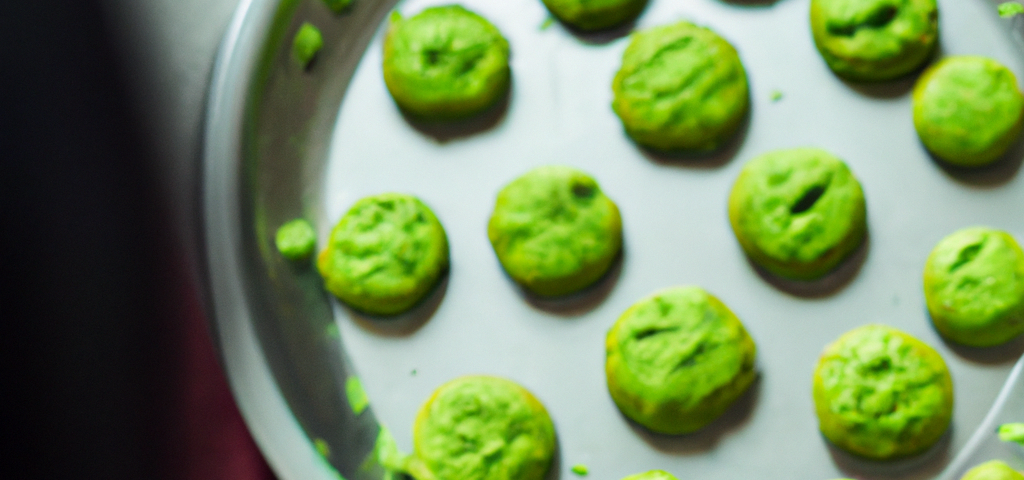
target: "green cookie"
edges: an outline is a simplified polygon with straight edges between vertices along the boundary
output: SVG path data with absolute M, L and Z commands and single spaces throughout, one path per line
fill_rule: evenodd
M 617 26 L 633 19 L 640 13 L 647 4 L 647 0 L 542 0 L 545 5 L 551 13 L 562 21 L 577 29 L 584 31 L 592 31 L 610 28 Z
M 951 377 L 944 361 L 934 349 L 904 332 L 882 325 L 867 325 L 846 333 L 825 349 L 814 372 L 813 395 L 821 432 L 833 444 L 851 453 L 876 460 L 887 460 L 921 453 L 939 440 L 950 425 L 953 406 L 953 389 Z
M 509 45 L 498 29 L 484 18 L 458 5 L 428 8 L 408 19 L 393 13 L 384 42 L 383 76 L 388 90 L 399 107 L 411 114 L 429 120 L 462 118 L 478 113 L 495 103 L 507 92 L 510 84 Z
M 535 294 L 543 296 L 557 296 L 576 292 L 594 283 L 606 273 L 621 250 L 622 242 L 622 222 L 618 208 L 602 191 L 594 179 L 579 170 L 564 166 L 543 166 L 532 170 L 505 186 L 500 192 L 488 224 L 488 236 L 498 258 L 507 273 L 518 283 Z
M 386 193 L 361 199 L 351 208 L 333 229 L 327 247 L 319 254 L 318 267 L 328 290 L 353 308 L 375 315 L 392 315 L 406 311 L 426 296 L 449 266 L 449 251 L 447 238 L 443 228 L 429 208 L 413 196 L 396 193 Z
M 957 231 L 941 240 L 929 255 L 924 271 L 924 290 L 927 306 L 935 327 L 946 338 L 957 343 L 979 347 L 998 345 L 1007 342 L 1024 332 L 1024 252 L 1010 234 L 986 227 L 974 227 Z
M 415 419 L 413 436 L 415 461 L 423 468 L 411 468 L 418 480 L 540 480 L 544 478 L 550 466 L 554 454 L 555 442 L 554 426 L 544 406 L 525 388 L 507 379 L 488 376 L 467 376 L 455 379 L 439 387 L 420 409 Z
M 742 248 L 753 261 L 774 274 L 790 279 L 811 280 L 827 274 L 852 253 L 863 243 L 867 231 L 865 199 L 860 184 L 844 163 L 824 150 L 813 148 L 798 148 L 770 152 L 757 157 L 744 166 L 731 191 L 728 209 L 733 231 Z
M 960 480 L 1024 480 L 1024 476 L 1019 472 L 1014 470 L 1004 462 L 997 460 L 993 460 L 978 465 L 970 469 Z
M 756 349 L 755 344 L 739 320 L 722 302 L 699 287 L 688 286 L 667 288 L 640 300 L 624 312 L 607 334 L 605 371 L 610 395 L 624 415 L 654 432 L 670 434 L 681 434 L 696 431 L 720 416 L 752 383 L 757 375 L 754 369 Z
M 647 472 L 631 475 L 624 478 L 621 480 L 679 480 L 674 475 L 662 470 L 652 470 Z
M 1019 135 L 1024 124 L 1024 97 L 1018 88 L 1015 76 L 1009 69 L 992 59 L 970 56 L 957 56 L 944 59 L 927 70 L 918 81 L 913 91 L 913 117 L 918 136 L 928 150 L 941 159 L 951 164 L 966 167 L 979 167 L 992 163 L 1006 152 Z
M 628 135 L 641 145 L 664 151 L 707 151 L 716 149 L 732 137 L 742 122 L 749 106 L 749 91 L 746 73 L 734 47 L 711 30 L 684 21 L 635 33 L 623 56 L 622 65 L 613 81 L 613 109 L 621 120 Z
M 816 47 L 831 69 L 839 76 L 856 81 L 877 81 L 893 79 L 910 73 L 922 66 L 929 58 L 937 45 L 938 33 L 938 8 L 935 0 L 812 0 L 810 10 L 811 28 Z

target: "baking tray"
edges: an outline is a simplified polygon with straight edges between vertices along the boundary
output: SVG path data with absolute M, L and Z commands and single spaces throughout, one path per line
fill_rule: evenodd
M 460 2 L 493 21 L 512 43 L 513 88 L 507 102 L 478 121 L 450 126 L 422 125 L 404 118 L 389 99 L 380 74 L 382 24 L 393 7 L 409 15 L 440 1 L 356 1 L 351 11 L 335 16 L 318 0 L 246 0 L 241 3 L 223 42 L 213 78 L 205 130 L 202 213 L 213 325 L 230 383 L 257 442 L 282 479 L 380 479 L 384 471 L 368 460 L 380 425 L 388 426 L 402 450 L 411 450 L 411 427 L 418 405 L 440 384 L 462 374 L 485 373 L 510 377 L 533 391 L 548 407 L 558 430 L 559 453 L 550 478 L 573 478 L 570 465 L 586 463 L 593 478 L 612 479 L 657 467 L 683 478 L 934 478 L 961 467 L 952 460 L 983 420 L 1024 346 L 1024 341 L 985 351 L 948 345 L 930 328 L 919 280 L 928 251 L 945 235 L 967 225 L 988 224 L 1024 238 L 1024 180 L 1019 172 L 1024 149 L 1019 143 L 999 164 L 976 173 L 938 165 L 918 143 L 910 116 L 911 79 L 877 85 L 847 84 L 831 74 L 814 49 L 807 22 L 808 0 L 752 1 L 652 0 L 634 27 L 643 28 L 685 19 L 714 29 L 735 45 L 749 73 L 752 110 L 737 139 L 716 155 L 665 156 L 640 149 L 625 136 L 611 108 L 610 83 L 628 39 L 629 28 L 601 35 L 576 35 L 551 21 L 539 0 L 467 0 Z M 735 310 L 758 344 L 759 381 L 726 415 L 695 435 L 652 435 L 621 417 L 606 391 L 603 370 L 605 332 L 626 307 L 656 289 L 679 284 L 700 284 Z M 866 462 L 830 447 L 817 432 L 810 391 L 812 369 L 823 346 L 848 330 L 867 323 L 885 323 L 914 334 L 941 352 L 952 370 L 957 401 L 951 430 L 937 446 L 920 457 L 889 463 Z M 806 145 L 823 147 L 846 160 L 865 188 L 870 233 L 867 244 L 835 274 L 812 284 L 782 282 L 763 275 L 745 259 L 728 226 L 725 202 L 732 183 L 744 162 L 764 151 Z M 411 313 L 392 319 L 368 318 L 351 311 L 325 294 L 313 265 L 287 263 L 273 250 L 273 232 L 285 220 L 301 216 L 314 220 L 322 245 L 332 226 L 358 197 L 386 191 L 413 192 L 432 207 L 450 236 L 453 267 L 439 289 Z M 564 300 L 539 300 L 521 292 L 503 273 L 486 239 L 486 222 L 498 188 L 533 166 L 555 163 L 573 165 L 591 173 L 623 211 L 625 254 L 607 278 L 588 291 Z M 992 0 L 941 0 L 941 54 L 982 54 L 1001 60 L 1020 76 L 1024 70 L 1018 23 L 997 18 Z M 324 33 L 325 46 L 307 72 L 290 59 L 290 39 L 303 21 L 315 23 Z M 352 375 L 361 379 L 372 405 L 359 416 L 349 407 L 344 386 Z M 1007 460 L 1024 469 L 1024 458 L 1007 449 Z

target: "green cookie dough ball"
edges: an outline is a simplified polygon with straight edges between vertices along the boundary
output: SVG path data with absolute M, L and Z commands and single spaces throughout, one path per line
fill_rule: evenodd
M 821 432 L 833 444 L 851 453 L 876 460 L 886 460 L 913 455 L 925 451 L 942 437 L 951 420 L 953 405 L 953 389 L 951 377 L 944 361 L 934 349 L 904 332 L 882 325 L 867 325 L 848 332 L 826 347 L 814 372 L 813 395 Z
M 415 420 L 413 436 L 415 457 L 422 466 L 417 480 L 541 480 L 545 477 L 553 458 L 555 446 L 554 426 L 544 406 L 525 388 L 507 379 L 488 376 L 467 376 L 455 379 L 439 387 L 420 409 Z
M 674 475 L 662 470 L 652 470 L 647 472 L 631 475 L 624 478 L 621 480 L 679 480 Z
M 315 248 L 316 239 L 314 230 L 311 224 L 307 220 L 299 218 L 289 221 L 282 225 L 277 231 L 275 237 L 275 243 L 278 250 L 285 258 L 296 261 L 308 258 Z
M 562 21 L 577 29 L 584 31 L 592 31 L 610 28 L 617 26 L 633 19 L 641 12 L 647 3 L 647 0 L 542 0 L 545 5 L 551 13 Z
M 1004 462 L 997 460 L 993 460 L 973 467 L 961 477 L 961 480 L 1024 480 L 1024 476 L 1019 472 L 1014 470 Z
M 972 227 L 955 232 L 941 240 L 932 251 L 927 260 L 924 271 L 924 293 L 928 309 L 935 327 L 946 338 L 954 342 L 970 346 L 981 347 L 1002 344 L 1024 332 L 1024 252 L 1010 234 L 986 227 Z
M 746 73 L 734 47 L 711 30 L 684 21 L 635 33 L 623 56 L 622 65 L 613 81 L 613 109 L 620 118 L 628 135 L 641 145 L 664 151 L 705 151 L 717 149 L 736 132 L 749 108 L 749 92 Z
M 498 29 L 484 18 L 458 5 L 430 7 L 407 20 L 396 13 L 392 15 L 384 42 L 383 76 L 388 90 L 399 107 L 409 113 L 424 119 L 453 119 L 470 116 L 480 112 L 495 103 L 507 92 L 510 84 L 509 45 Z
M 917 82 L 913 92 L 913 119 L 919 137 L 927 149 L 939 158 L 951 164 L 964 167 L 979 167 L 992 163 L 1007 151 L 1019 135 L 1024 124 L 1024 97 L 1018 88 L 1015 76 L 1009 69 L 992 59 L 970 56 L 958 56 L 944 59 L 928 69 Z
M 1007 423 L 999 426 L 997 431 L 999 439 L 1004 442 L 1014 442 L 1024 446 L 1024 423 Z
M 323 45 L 323 40 L 321 32 L 312 24 L 305 22 L 300 27 L 293 40 L 292 49 L 292 54 L 295 59 L 303 68 L 307 68 L 312 60 L 321 49 Z
M 825 151 L 817 148 L 798 148 L 769 152 L 753 159 L 743 168 L 731 191 L 728 208 L 733 232 L 744 251 L 753 261 L 775 275 L 796 280 L 810 280 L 821 277 L 832 270 L 862 244 L 867 230 L 864 194 L 858 181 L 842 161 Z
M 618 208 L 602 191 L 595 180 L 579 170 L 564 166 L 543 166 L 532 170 L 508 184 L 500 191 L 488 225 L 488 236 L 498 258 L 507 273 L 518 283 L 531 292 L 543 296 L 556 296 L 576 292 L 594 283 L 606 273 L 621 250 L 622 242 L 622 222 Z
M 740 321 L 722 302 L 699 287 L 685 286 L 664 289 L 638 301 L 623 313 L 606 336 L 606 375 L 608 388 L 612 398 L 624 415 L 654 432 L 670 434 L 681 434 L 696 431 L 720 416 L 749 387 L 756 377 L 754 368 L 756 349 L 755 344 Z
M 449 245 L 443 228 L 430 209 L 418 199 L 412 196 L 398 193 L 386 193 L 361 199 L 346 213 L 332 231 L 328 244 L 319 255 L 318 266 L 328 290 L 353 308 L 375 315 L 392 315 L 406 311 L 422 299 L 437 283 L 449 264 Z
M 929 58 L 937 45 L 938 33 L 938 8 L 935 0 L 812 0 L 810 10 L 811 29 L 817 49 L 831 69 L 839 76 L 856 81 L 877 81 L 893 79 L 910 73 L 922 66 Z

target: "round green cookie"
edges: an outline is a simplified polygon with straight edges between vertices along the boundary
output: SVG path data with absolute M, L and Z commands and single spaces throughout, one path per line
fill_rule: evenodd
M 488 376 L 468 376 L 455 379 L 439 387 L 420 409 L 415 420 L 413 436 L 415 458 L 424 468 L 415 469 L 419 480 L 540 480 L 545 477 L 553 457 L 555 446 L 554 426 L 544 406 L 525 388 L 507 379 Z
M 928 69 L 917 82 L 913 94 L 913 117 L 918 136 L 929 151 L 939 158 L 951 164 L 966 167 L 979 167 L 992 163 L 1007 151 L 1019 135 L 1024 124 L 1024 97 L 1018 88 L 1015 76 L 1009 69 L 992 59 L 972 56 L 957 56 L 944 59 Z
M 484 110 L 505 95 L 510 85 L 509 44 L 496 27 L 482 17 L 458 5 L 430 7 L 407 20 L 395 12 L 392 16 L 384 42 L 383 73 L 386 85 L 395 102 L 405 111 L 423 119 L 453 119 L 470 116 Z
M 953 389 L 951 377 L 944 361 L 934 349 L 904 332 L 882 325 L 867 325 L 848 332 L 826 347 L 814 372 L 813 395 L 821 432 L 833 444 L 851 453 L 876 460 L 887 460 L 921 453 L 940 439 L 950 423 L 953 406 Z
M 867 230 L 865 200 L 860 184 L 844 163 L 824 150 L 813 148 L 797 148 L 770 152 L 755 158 L 744 166 L 731 191 L 728 208 L 733 232 L 744 251 L 754 262 L 776 275 L 797 280 L 810 280 L 821 277 L 832 270 L 862 244 Z
M 295 261 L 306 259 L 311 255 L 315 248 L 316 237 L 312 226 L 306 219 L 298 218 L 284 223 L 277 231 L 275 237 L 275 245 L 280 253 L 287 259 Z
M 812 0 L 810 10 L 811 29 L 817 49 L 831 69 L 839 76 L 855 81 L 877 81 L 893 79 L 910 73 L 922 66 L 929 58 L 937 45 L 938 33 L 938 8 L 935 0 Z
M 720 416 L 749 387 L 756 377 L 754 368 L 756 349 L 755 344 L 739 320 L 722 302 L 699 287 L 685 286 L 664 289 L 638 301 L 623 313 L 606 336 L 606 378 L 611 397 L 624 415 L 654 432 L 670 434 L 681 434 L 696 431 Z
M 543 0 L 544 4 L 553 15 L 563 22 L 579 30 L 590 31 L 605 29 L 617 26 L 635 18 L 643 10 L 648 0 Z
M 318 267 L 328 290 L 353 308 L 375 315 L 393 315 L 409 309 L 423 298 L 437 283 L 449 264 L 449 250 L 447 238 L 443 228 L 430 209 L 418 199 L 412 196 L 398 193 L 385 193 L 361 199 L 346 213 L 332 231 L 328 244 L 319 255 Z
M 646 472 L 627 476 L 621 480 L 679 480 L 674 475 L 662 470 L 651 470 Z
M 1010 234 L 986 227 L 974 227 L 957 231 L 941 240 L 928 257 L 924 271 L 924 293 L 928 309 L 935 327 L 946 338 L 957 343 L 979 347 L 1002 344 L 1024 332 L 1024 252 Z
M 621 250 L 622 242 L 622 222 L 618 208 L 602 191 L 594 179 L 579 170 L 564 166 L 542 166 L 534 169 L 511 182 L 500 191 L 488 225 L 488 236 L 498 258 L 507 273 L 518 283 L 531 292 L 543 296 L 558 296 L 578 291 L 594 283 L 606 273 Z
M 972 468 L 961 477 L 961 480 L 1024 480 L 1024 475 L 1003 462 L 998 460 L 994 460 L 977 465 Z
M 613 81 L 613 109 L 621 120 L 628 135 L 641 145 L 662 151 L 705 151 L 717 149 L 737 131 L 748 109 L 749 95 L 747 76 L 736 50 L 725 40 L 709 29 L 686 22 L 680 22 L 635 33 L 623 56 L 622 65 Z

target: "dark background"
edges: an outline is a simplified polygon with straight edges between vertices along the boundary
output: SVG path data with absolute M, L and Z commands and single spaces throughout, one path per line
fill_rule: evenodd
M 272 476 L 253 444 L 230 396 L 206 323 L 196 245 L 196 162 L 206 86 L 217 45 L 236 3 L 231 0 L 178 0 L 68 1 L 36 0 L 5 2 L 0 22 L 0 219 L 3 283 L 0 290 L 3 432 L 6 446 L 0 447 L 0 478 L 204 479 L 264 479 Z

